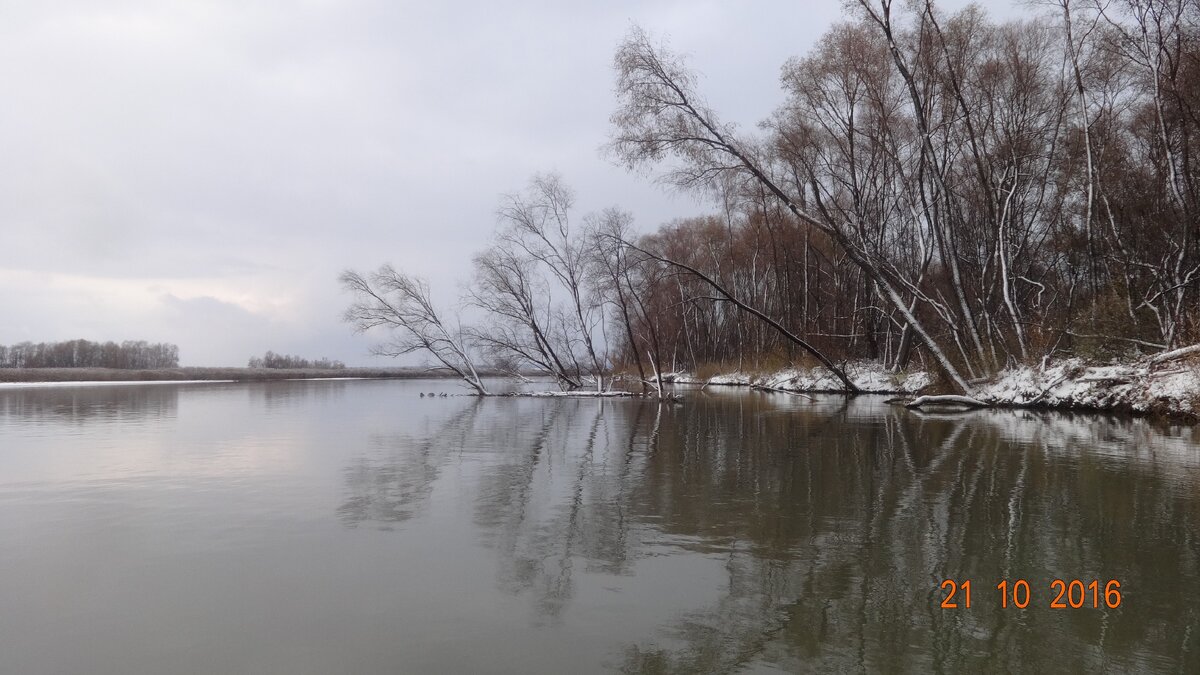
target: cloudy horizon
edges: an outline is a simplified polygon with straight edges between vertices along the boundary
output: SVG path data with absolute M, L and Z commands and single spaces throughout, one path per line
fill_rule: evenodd
M 633 23 L 670 42 L 702 76 L 699 87 L 722 117 L 750 130 L 780 103 L 779 70 L 788 57 L 805 53 L 842 12 L 839 0 L 806 3 L 622 2 L 579 7 L 547 2 L 443 6 L 435 3 L 310 1 L 297 3 L 71 2 L 4 6 L 1 74 L 11 103 L 0 111 L 0 136 L 5 152 L 2 208 L 4 246 L 0 247 L 0 344 L 75 339 L 177 343 L 183 366 L 239 365 L 268 350 L 371 366 L 388 362 L 367 354 L 373 338 L 355 334 L 339 319 L 349 301 L 336 280 L 342 269 L 370 270 L 386 262 L 430 280 L 440 301 L 451 304 L 470 275 L 470 257 L 489 240 L 501 195 L 522 189 L 535 172 L 558 171 L 579 196 L 575 217 L 613 205 L 631 212 L 641 232 L 710 209 L 689 196 L 671 194 L 601 157 L 613 105 L 612 53 Z

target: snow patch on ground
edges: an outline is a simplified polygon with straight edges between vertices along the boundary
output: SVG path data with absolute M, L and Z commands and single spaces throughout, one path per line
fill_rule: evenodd
M 736 371 L 735 372 L 726 374 L 718 374 L 708 379 L 707 383 L 714 385 L 732 385 L 747 386 L 755 383 L 755 377 L 749 374 Z
M 716 375 L 704 381 L 686 372 L 663 373 L 664 381 L 681 384 L 692 384 L 754 386 L 770 389 L 797 392 L 841 392 L 845 390 L 842 382 L 825 368 L 819 366 L 811 368 L 789 368 L 766 374 L 756 375 L 738 371 Z M 878 363 L 867 361 L 847 363 L 844 368 L 850 380 L 864 393 L 914 393 L 930 385 L 935 380 L 929 372 L 895 373 Z
M 706 384 L 707 382 L 698 378 L 694 375 L 685 371 L 677 371 L 673 372 L 665 372 L 661 374 L 662 382 L 670 384 Z
M 1200 414 L 1196 406 L 1200 398 L 1200 368 L 1191 363 L 1176 363 L 1154 368 L 1142 365 L 1088 366 L 1078 359 L 1068 359 L 1043 368 L 1025 366 L 1005 371 L 991 382 L 981 386 L 976 397 L 987 403 L 1010 406 L 1036 406 L 1109 410 L 1122 410 L 1140 413 L 1157 412 L 1191 415 Z
M 1043 366 L 1022 366 L 1004 371 L 990 381 L 978 386 L 973 397 L 994 406 L 1105 410 L 1141 413 L 1164 413 L 1200 418 L 1200 363 L 1177 361 L 1151 366 L 1145 363 L 1106 365 L 1089 365 L 1079 359 L 1066 359 Z M 790 368 L 758 375 L 737 371 L 717 375 L 705 380 L 685 371 L 663 373 L 664 383 L 751 386 L 794 392 L 843 392 L 842 383 L 825 368 L 810 368 Z M 931 372 L 894 373 L 877 362 L 857 361 L 844 365 L 847 375 L 862 392 L 884 394 L 918 394 L 937 380 Z
M 640 398 L 645 397 L 643 394 L 632 392 L 610 390 L 606 391 L 586 390 L 573 390 L 571 391 L 542 391 L 520 392 L 510 392 L 498 395 L 508 397 L 535 397 L 572 398 Z

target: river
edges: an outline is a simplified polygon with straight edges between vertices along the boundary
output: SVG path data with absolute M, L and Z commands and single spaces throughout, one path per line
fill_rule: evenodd
M 1121 417 L 1004 411 L 932 416 L 886 405 L 881 397 L 803 397 L 714 388 L 686 390 L 680 405 L 621 399 L 472 398 L 449 380 L 169 384 L 0 389 L 0 673 L 488 673 L 915 672 L 1200 672 L 1200 435 L 1195 428 Z

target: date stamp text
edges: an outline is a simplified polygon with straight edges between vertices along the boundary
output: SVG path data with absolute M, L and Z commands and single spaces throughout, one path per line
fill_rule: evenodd
M 1032 604 L 1057 609 L 1103 608 L 1116 609 L 1122 602 L 1121 585 L 1118 580 L 1103 581 L 1099 580 L 1063 579 L 1054 579 L 1045 593 L 1039 595 L 1040 600 L 1035 602 L 1034 593 L 1026 579 L 1006 580 L 999 581 L 995 588 L 1001 608 L 1011 608 L 1025 609 Z M 939 605 L 944 609 L 972 608 L 972 581 L 945 579 L 939 586 L 945 594 Z

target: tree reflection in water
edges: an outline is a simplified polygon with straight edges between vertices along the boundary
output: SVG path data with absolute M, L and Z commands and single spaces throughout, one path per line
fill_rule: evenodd
M 544 413 L 531 439 L 516 442 L 515 448 L 529 448 L 512 454 L 482 481 L 477 501 L 475 522 L 481 527 L 484 542 L 499 552 L 501 585 L 514 592 L 531 592 L 537 600 L 540 616 L 555 620 L 572 594 L 572 574 L 575 563 L 581 563 L 589 573 L 628 574 L 632 555 L 626 512 L 632 467 L 645 435 L 644 425 L 658 417 L 658 405 L 615 406 L 611 401 L 561 402 L 544 407 Z
M 348 469 L 344 522 L 394 522 L 412 516 L 454 448 L 489 448 L 493 454 L 472 495 L 477 536 L 497 555 L 502 588 L 532 597 L 542 622 L 558 621 L 576 593 L 576 574 L 637 576 L 640 562 L 663 551 L 721 559 L 725 578 L 718 588 L 696 589 L 704 604 L 679 614 L 615 658 L 625 672 L 727 672 L 751 667 L 794 671 L 1181 670 L 1200 673 L 1200 622 L 1194 600 L 1200 597 L 1200 453 L 1187 428 L 1165 428 L 1144 420 L 990 411 L 953 416 L 919 415 L 869 399 L 824 398 L 809 404 L 773 394 L 693 395 L 681 407 L 634 401 L 496 399 L 473 402 L 423 439 L 380 439 L 389 452 Z M 1126 595 L 1119 609 L 1049 609 L 1051 579 L 1121 580 Z M 1000 609 L 997 581 L 1028 579 L 1034 598 L 1027 610 Z M 973 581 L 972 608 L 943 611 L 939 583 L 946 578 Z
M 0 389 L 0 420 L 18 419 L 25 423 L 48 425 L 66 423 L 83 426 L 93 423 L 106 424 L 136 423 L 174 418 L 177 412 L 180 384 L 156 384 L 67 386 L 42 388 L 30 387 L 17 387 L 10 389 Z M 191 385 L 195 389 L 201 389 L 207 385 Z
M 345 469 L 346 498 L 338 510 L 339 517 L 347 527 L 354 527 L 363 522 L 375 522 L 385 530 L 416 515 L 430 494 L 449 453 L 462 448 L 473 432 L 480 405 L 479 399 L 472 399 L 438 427 L 435 433 L 415 438 L 406 434 L 375 436 L 369 440 L 374 452 Z

